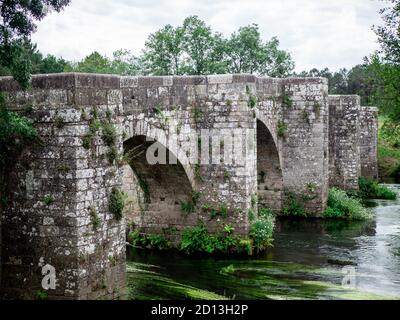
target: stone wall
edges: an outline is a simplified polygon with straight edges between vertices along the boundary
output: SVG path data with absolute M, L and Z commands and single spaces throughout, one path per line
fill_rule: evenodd
M 377 151 L 378 141 L 378 109 L 374 107 L 361 107 L 360 112 L 360 131 L 359 136 L 360 150 L 361 172 L 361 176 L 370 179 L 378 180 L 378 168 L 377 164 L 378 162 L 377 157 L 378 149 Z
M 360 96 L 350 95 L 348 96 L 329 96 L 329 144 L 330 148 L 329 153 L 329 182 L 330 186 L 335 186 L 344 189 L 349 189 L 358 190 L 358 179 L 361 174 L 359 137 L 360 127 Z
M 109 192 L 112 187 L 122 185 L 118 165 L 108 163 L 104 156 L 106 149 L 99 129 L 94 136 L 89 149 L 83 147 L 82 138 L 90 132 L 89 125 L 93 120 L 114 122 L 120 106 L 113 98 L 112 89 L 119 86 L 119 77 L 63 74 L 59 75 L 33 77 L 33 89 L 26 92 L 20 90 L 17 84 L 9 78 L 1 78 L 0 89 L 8 91 L 8 105 L 14 110 L 32 118 L 42 140 L 41 147 L 28 148 L 12 170 L 8 187 L 10 191 L 8 206 L 3 213 L 2 236 L 3 245 L 2 260 L 3 265 L 2 280 L 2 297 L 32 298 L 44 291 L 41 285 L 42 277 L 42 267 L 47 264 L 55 268 L 57 289 L 48 291 L 49 298 L 92 299 L 103 297 L 113 298 L 124 294 L 125 280 L 125 221 L 115 219 L 108 209 Z M 116 144 L 122 145 L 118 137 Z
M 249 75 L 228 75 L 185 77 L 123 77 L 108 75 L 59 74 L 34 76 L 32 89 L 24 92 L 11 78 L 0 78 L 0 90 L 7 92 L 7 102 L 12 109 L 33 119 L 42 139 L 42 145 L 28 148 L 10 171 L 8 204 L 3 213 L 2 230 L 2 297 L 34 298 L 41 290 L 42 268 L 46 263 L 56 268 L 57 289 L 48 291 L 50 298 L 90 299 L 123 297 L 125 282 L 125 244 L 127 225 L 148 233 L 161 233 L 168 229 L 181 230 L 202 221 L 211 232 L 219 232 L 227 224 L 231 224 L 239 236 L 246 237 L 250 228 L 249 214 L 257 212 L 257 195 L 259 207 L 268 207 L 278 212 L 289 204 L 291 194 L 305 200 L 304 207 L 311 216 L 320 216 L 326 205 L 329 175 L 328 160 L 335 175 L 338 169 L 341 184 L 353 186 L 359 170 L 351 171 L 353 164 L 357 167 L 359 119 L 353 115 L 359 104 L 354 96 L 330 99 L 331 120 L 328 124 L 327 80 L 319 78 L 264 79 Z M 109 211 L 110 196 L 114 190 L 126 191 L 128 196 L 123 219 L 119 219 Z M 373 148 L 366 137 L 367 127 L 374 124 L 374 115 L 362 115 L 370 120 L 360 141 L 370 155 L 368 162 L 373 163 Z M 148 163 L 148 154 L 161 161 L 165 150 L 167 164 Z M 333 153 L 329 159 L 328 142 Z

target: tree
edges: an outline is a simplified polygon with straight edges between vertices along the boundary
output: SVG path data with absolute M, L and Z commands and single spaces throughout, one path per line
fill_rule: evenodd
M 30 82 L 31 65 L 28 53 L 24 45 L 31 35 L 36 29 L 35 21 L 39 21 L 43 19 L 50 10 L 54 10 L 58 12 L 67 5 L 69 4 L 70 0 L 34 0 L 30 1 L 22 0 L 0 0 L 0 14 L 1 18 L 0 31 L 0 65 L 8 68 L 16 80 L 25 88 L 29 86 Z
M 379 107 L 380 111 L 388 115 L 393 121 L 400 121 L 400 0 L 386 0 L 393 5 L 380 11 L 384 24 L 383 26 L 375 27 L 374 28 L 381 46 L 381 51 L 371 57 L 370 61 L 370 66 L 376 76 L 377 80 L 375 99 L 376 103 Z
M 384 24 L 383 26 L 373 27 L 378 37 L 378 40 L 381 46 L 381 51 L 384 55 L 384 59 L 389 63 L 400 64 L 400 0 L 385 0 L 393 5 L 380 10 Z
M 150 35 L 145 43 L 145 49 L 141 60 L 144 65 L 144 73 L 154 75 L 177 75 L 182 74 L 183 70 L 182 62 L 183 56 L 183 49 L 182 45 L 183 39 L 183 28 L 179 27 L 175 28 L 170 25 L 166 25 L 166 26 L 153 34 Z

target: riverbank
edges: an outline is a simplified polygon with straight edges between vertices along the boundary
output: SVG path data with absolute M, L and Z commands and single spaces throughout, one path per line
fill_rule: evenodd
M 274 245 L 263 254 L 256 257 L 193 257 L 173 252 L 130 251 L 128 257 L 128 278 L 131 298 L 142 299 L 148 298 L 157 299 L 323 299 L 400 299 L 400 237 L 400 200 L 373 200 L 373 219 L 366 221 L 328 220 L 316 219 L 278 219 L 274 237 Z M 355 270 L 355 287 L 341 287 L 344 276 L 343 270 Z

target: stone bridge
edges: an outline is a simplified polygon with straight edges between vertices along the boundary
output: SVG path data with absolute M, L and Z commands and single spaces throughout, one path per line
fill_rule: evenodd
M 249 228 L 249 213 L 257 213 L 257 206 L 271 208 L 279 214 L 287 204 L 290 195 L 310 195 L 304 205 L 310 216 L 320 217 L 326 205 L 328 187 L 334 185 L 348 189 L 357 189 L 359 176 L 377 178 L 377 113 L 375 108 L 361 107 L 359 96 L 328 96 L 328 84 L 325 78 L 293 78 L 283 79 L 261 78 L 251 75 L 236 75 L 140 77 L 70 73 L 34 76 L 31 90 L 23 91 L 13 79 L 6 77 L 0 78 L 0 90 L 4 92 L 10 108 L 33 119 L 42 141 L 41 145 L 29 146 L 8 170 L 7 191 L 7 205 L 3 208 L 1 223 L 1 291 L 4 298 L 32 298 L 41 288 L 43 265 L 54 266 L 56 274 L 56 288 L 48 291 L 50 298 L 77 299 L 116 298 L 123 295 L 125 285 L 126 233 L 133 226 L 141 228 L 144 232 L 158 233 L 170 228 L 181 230 L 202 221 L 213 232 L 230 223 L 237 233 L 246 236 Z M 115 191 L 125 191 L 128 195 L 123 217 L 119 219 L 110 212 L 110 198 Z M 222 216 L 210 220 L 209 208 L 215 208 Z M 149 154 L 160 161 L 166 160 L 168 164 L 148 162 Z

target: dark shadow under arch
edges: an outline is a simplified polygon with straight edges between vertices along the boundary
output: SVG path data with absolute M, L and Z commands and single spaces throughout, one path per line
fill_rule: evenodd
M 278 213 L 282 210 L 282 206 L 283 177 L 280 162 L 278 150 L 269 129 L 267 127 L 262 121 L 257 120 L 257 164 L 258 204 L 259 208 L 269 208 Z
M 124 153 L 133 174 L 124 176 L 124 188 L 129 189 L 133 197 L 137 196 L 136 201 L 137 205 L 131 208 L 132 211 L 126 213 L 128 226 L 132 222 L 144 232 L 149 233 L 160 233 L 167 228 L 175 228 L 179 230 L 189 225 L 195 225 L 197 220 L 195 214 L 186 216 L 181 209 L 181 202 L 191 202 L 192 192 L 192 187 L 187 175 L 183 167 L 178 160 L 176 164 L 149 164 L 146 158 L 146 149 L 156 141 L 147 141 L 145 136 L 140 135 L 132 137 L 124 142 Z M 167 163 L 169 151 L 167 148 Z

